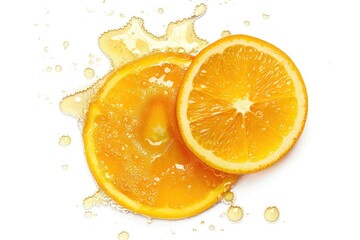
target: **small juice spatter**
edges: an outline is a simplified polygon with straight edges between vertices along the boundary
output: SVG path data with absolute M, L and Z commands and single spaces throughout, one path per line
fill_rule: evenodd
M 268 14 L 262 14 L 263 19 L 265 20 L 269 19 L 270 15 Z
M 109 197 L 107 196 L 105 192 L 99 189 L 96 193 L 91 196 L 88 197 L 83 200 L 83 208 L 86 210 L 88 210 L 94 207 L 104 206 L 113 208 L 114 209 L 123 213 L 127 213 L 130 211 L 120 206 Z
M 121 240 L 128 240 L 129 238 L 129 233 L 125 231 L 123 231 L 118 234 L 118 239 Z
M 264 218 L 269 222 L 276 222 L 278 219 L 280 214 L 278 208 L 276 206 L 272 206 L 267 208 L 266 209 L 264 213 Z
M 69 45 L 69 42 L 68 41 L 64 41 L 63 46 L 65 51 L 67 49 Z
M 227 216 L 230 221 L 235 222 L 239 222 L 243 217 L 243 211 L 241 207 L 237 206 L 230 206 L 229 210 L 228 208 Z
M 60 137 L 59 141 L 59 145 L 64 147 L 69 145 L 71 142 L 71 137 L 67 135 L 64 135 Z
M 250 21 L 247 20 L 243 22 L 244 26 L 249 26 L 250 25 Z
M 62 170 L 67 171 L 68 169 L 68 164 L 64 164 L 61 166 Z
M 231 32 L 228 30 L 224 30 L 223 32 L 222 30 L 221 36 L 222 38 L 226 37 L 231 36 Z
M 84 74 L 87 79 L 92 79 L 95 75 L 95 71 L 91 68 L 87 68 L 84 70 Z
M 163 14 L 164 13 L 164 9 L 162 8 L 158 8 L 157 12 L 160 14 Z
M 214 231 L 215 230 L 215 226 L 211 224 L 210 226 L 209 224 L 209 229 L 210 231 Z
M 52 67 L 47 67 L 46 70 L 46 72 L 50 73 L 52 71 Z
M 56 73 L 57 72 L 61 72 L 62 70 L 62 66 L 60 65 L 56 65 L 55 68 Z
M 47 46 L 45 47 L 44 48 L 44 52 L 48 52 L 49 48 Z
M 235 199 L 235 196 L 233 192 L 229 190 L 229 191 L 223 193 L 222 195 L 222 199 L 224 203 L 229 204 L 233 203 Z
M 206 222 L 202 220 L 201 219 L 200 224 L 204 224 Z

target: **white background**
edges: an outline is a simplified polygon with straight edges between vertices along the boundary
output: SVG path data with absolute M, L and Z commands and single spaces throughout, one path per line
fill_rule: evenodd
M 359 8 L 355 1 L 252 1 L 248 0 L 208 1 L 194 1 L 86 0 L 39 0 L 25 1 L 2 1 L 0 8 L 0 65 L 1 73 L 0 112 L 0 151 L 1 155 L 0 176 L 0 239 L 104 239 L 115 240 L 121 231 L 127 231 L 132 239 L 322 239 L 330 237 L 337 239 L 359 239 L 360 209 L 359 185 L 360 181 L 359 167 L 360 131 L 359 102 L 360 61 Z M 271 42 L 286 52 L 295 61 L 303 76 L 309 93 L 309 114 L 304 132 L 294 149 L 278 164 L 262 172 L 242 177 L 235 188 L 236 204 L 241 206 L 246 214 L 241 222 L 233 224 L 223 214 L 229 207 L 222 203 L 196 217 L 178 221 L 154 220 L 152 224 L 146 224 L 146 218 L 101 207 L 90 210 L 97 216 L 89 219 L 84 216 L 82 200 L 96 191 L 96 185 L 86 165 L 81 139 L 81 133 L 75 119 L 66 116 L 59 111 L 59 102 L 65 95 L 93 83 L 84 77 L 83 70 L 89 66 L 89 53 L 102 60 L 92 66 L 99 78 L 110 69 L 110 64 L 98 48 L 97 41 L 99 35 L 105 31 L 123 26 L 133 16 L 143 17 L 148 31 L 162 35 L 168 22 L 191 16 L 195 6 L 202 2 L 208 5 L 208 12 L 196 22 L 196 33 L 211 42 L 219 38 L 222 30 L 253 35 Z M 278 206 L 281 214 L 278 223 L 270 224 L 262 218 L 265 208 L 272 205 Z M 73 142 L 67 147 L 60 147 L 58 141 L 61 135 L 70 135 Z M 62 71 L 58 73 L 54 69 L 57 64 L 62 65 Z M 62 44 L 66 40 L 71 44 L 65 51 Z M 64 163 L 70 167 L 66 172 L 61 168 Z M 158 7 L 164 9 L 163 15 L 157 12 Z M 263 14 L 271 15 L 268 20 L 263 19 Z M 45 70 L 48 66 L 54 68 L 50 73 Z M 215 230 L 209 231 L 210 224 L 215 225 Z M 249 26 L 244 26 L 243 21 L 251 21 Z

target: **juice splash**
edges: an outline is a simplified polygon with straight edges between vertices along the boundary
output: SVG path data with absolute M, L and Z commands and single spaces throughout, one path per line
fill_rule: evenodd
M 106 32 L 99 37 L 99 47 L 109 59 L 113 69 L 117 68 L 136 59 L 140 58 L 152 52 L 164 51 L 183 52 L 194 55 L 207 45 L 207 41 L 202 39 L 197 36 L 194 30 L 194 22 L 206 12 L 206 4 L 200 4 L 195 9 L 193 16 L 179 21 L 169 23 L 166 33 L 162 36 L 158 37 L 145 30 L 143 18 L 132 17 L 128 23 L 122 28 Z M 104 83 L 106 76 L 92 86 L 86 89 L 70 95 L 66 97 L 61 101 L 60 105 L 61 111 L 70 116 L 77 118 L 82 121 L 85 116 L 89 103 L 94 95 Z M 85 73 L 88 78 L 93 74 Z

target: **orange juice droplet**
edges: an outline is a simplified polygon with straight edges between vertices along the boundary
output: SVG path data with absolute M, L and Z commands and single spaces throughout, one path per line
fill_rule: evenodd
M 65 51 L 67 49 L 69 45 L 69 42 L 68 41 L 64 41 L 63 46 Z
M 231 36 L 231 32 L 227 30 L 223 30 L 225 31 L 222 31 L 221 36 L 222 38 L 226 37 Z
M 59 140 L 59 145 L 64 147 L 69 145 L 71 142 L 71 137 L 67 135 L 63 135 L 65 136 L 61 136 Z
M 108 31 L 101 35 L 99 39 L 99 47 L 109 59 L 113 69 L 117 68 L 152 52 L 161 51 L 179 51 L 191 54 L 199 51 L 206 46 L 208 42 L 198 37 L 194 31 L 194 24 L 196 20 L 206 12 L 206 4 L 200 4 L 195 8 L 194 15 L 179 21 L 168 23 L 167 31 L 163 36 L 157 37 L 152 34 L 145 29 L 143 19 L 136 17 L 132 17 L 128 23 L 123 27 L 119 29 Z M 79 91 L 64 98 L 60 104 L 60 109 L 67 115 L 78 118 L 81 123 L 85 116 L 89 104 L 92 98 L 106 80 L 106 75 L 96 83 L 84 90 Z M 93 58 L 92 53 L 88 57 Z
M 123 231 L 118 234 L 118 239 L 121 240 L 128 240 L 129 238 L 129 233 L 125 231 Z
M 95 75 L 95 71 L 91 68 L 87 68 L 84 70 L 84 74 L 87 79 L 92 79 Z
M 67 171 L 68 169 L 68 164 L 64 164 L 61 166 L 62 170 Z
M 164 13 L 164 9 L 162 8 L 158 8 L 157 12 L 160 14 L 163 14 Z
M 228 208 L 227 216 L 229 220 L 233 222 L 237 222 L 241 220 L 243 217 L 243 211 L 241 207 L 237 206 L 230 206 L 229 210 Z
M 270 15 L 268 14 L 262 14 L 263 19 L 265 20 L 269 19 Z
M 62 70 L 62 66 L 60 65 L 56 65 L 55 68 L 56 73 L 57 72 L 61 72 Z
M 278 220 L 280 213 L 277 207 L 276 206 L 272 206 L 267 208 L 266 209 L 264 213 L 264 218 L 269 222 L 276 222 Z
M 223 202 L 227 203 L 225 204 L 230 204 L 234 202 L 235 198 L 235 196 L 233 192 L 231 191 L 226 191 L 228 192 L 224 192 L 222 195 Z

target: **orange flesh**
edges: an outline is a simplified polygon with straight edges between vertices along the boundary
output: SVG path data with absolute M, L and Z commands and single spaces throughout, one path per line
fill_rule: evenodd
M 166 218 L 180 218 L 194 215 L 208 208 L 219 200 L 219 196 L 237 179 L 236 175 L 226 174 L 208 167 L 198 159 L 185 147 L 177 126 L 175 106 L 177 93 L 185 71 L 184 67 L 170 61 L 165 61 L 169 56 L 163 54 L 149 57 L 133 65 L 128 65 L 110 75 L 108 81 L 110 86 L 115 80 L 119 82 L 110 87 L 104 86 L 91 104 L 84 130 L 84 138 L 88 161 L 91 170 L 100 187 L 120 204 L 136 212 L 153 217 Z M 126 71 L 137 66 L 141 66 L 120 79 L 116 80 L 121 71 Z M 188 55 L 174 55 L 183 62 L 190 63 L 191 59 Z M 149 66 L 141 68 L 142 62 Z
M 190 94 L 188 111 L 189 115 L 190 127 L 196 140 L 205 148 L 214 150 L 217 156 L 234 162 L 256 161 L 269 155 L 281 145 L 284 136 L 290 132 L 297 116 L 297 101 L 293 84 L 282 65 L 271 56 L 263 53 L 250 46 L 235 45 L 227 48 L 222 54 L 216 54 L 210 57 L 201 67 L 199 72 L 195 77 L 193 83 L 194 88 Z M 235 102 L 249 103 L 249 109 L 237 109 Z M 202 100 L 205 96 L 206 101 Z

